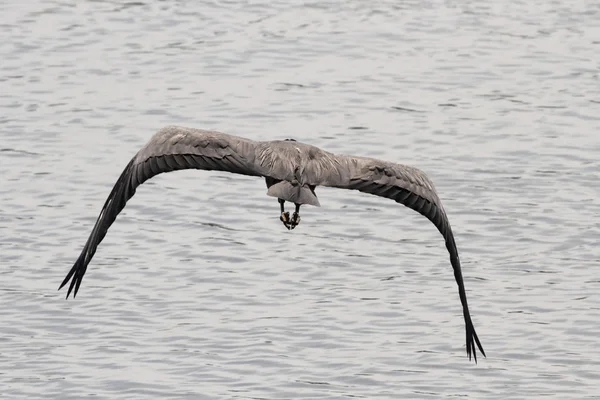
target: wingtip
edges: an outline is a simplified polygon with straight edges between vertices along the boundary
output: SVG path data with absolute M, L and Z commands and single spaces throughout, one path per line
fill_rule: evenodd
M 466 326 L 466 350 L 470 362 L 472 357 L 477 365 L 477 348 L 486 359 L 487 357 L 473 325 L 470 316 L 468 316 Z
M 475 342 L 476 343 L 479 350 L 486 359 L 487 357 L 480 341 L 476 333 L 473 334 Z M 474 346 L 473 346 L 474 348 L 476 347 Z
M 59 286 L 58 290 L 60 290 L 68 283 L 70 276 L 69 274 L 62 282 Z
M 69 289 L 67 292 L 65 299 L 66 300 L 68 300 L 70 295 L 71 295 L 72 291 L 72 290 Z M 72 298 L 74 299 L 76 297 L 76 293 L 74 291 L 73 294 Z
M 71 281 L 71 283 L 67 292 L 66 298 L 68 299 L 69 295 L 71 292 L 73 288 L 73 284 L 76 279 L 76 273 L 78 269 L 78 267 L 79 259 L 78 259 L 63 280 L 58 289 L 59 290 L 60 290 Z M 81 260 L 81 255 L 80 258 Z
M 477 364 L 477 355 L 472 342 L 467 342 L 467 353 L 469 361 L 473 361 L 472 360 Z
M 58 291 L 59 291 L 67 284 L 69 279 L 65 278 L 57 290 Z M 70 291 L 67 291 L 67 293 L 65 299 L 68 299 L 69 297 Z
M 474 330 L 472 336 L 467 338 L 466 349 L 467 353 L 470 362 L 473 357 L 475 364 L 478 364 L 477 357 L 477 348 L 485 358 L 487 357 L 479 340 Z M 477 347 L 476 346 L 477 343 Z
M 72 279 L 67 292 L 67 300 L 69 296 L 73 291 L 77 278 L 75 275 Z M 76 292 L 76 290 L 73 294 L 73 298 L 75 298 Z

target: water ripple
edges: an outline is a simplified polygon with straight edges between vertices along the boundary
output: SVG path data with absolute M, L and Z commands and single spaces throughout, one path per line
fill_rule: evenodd
M 20 4 L 0 4 L 0 25 L 6 37 L 0 44 L 0 170 L 0 270 L 2 393 L 10 399 L 63 398 L 307 399 L 468 397 L 473 398 L 600 398 L 598 248 L 600 120 L 595 9 L 591 3 L 469 2 L 456 5 L 403 2 L 130 2 L 98 1 L 76 4 L 34 1 Z M 462 313 L 443 240 L 425 218 L 397 204 L 360 193 L 320 188 L 321 208 L 303 207 L 302 224 L 292 233 L 280 226 L 278 205 L 260 180 L 214 172 L 185 171 L 158 176 L 140 187 L 99 248 L 76 299 L 67 301 L 56 289 L 80 251 L 111 188 L 125 164 L 158 127 L 172 123 L 215 129 L 256 139 L 295 138 L 336 152 L 377 157 L 418 166 L 430 174 L 444 203 L 458 243 L 473 318 L 488 357 L 475 365 L 465 358 Z

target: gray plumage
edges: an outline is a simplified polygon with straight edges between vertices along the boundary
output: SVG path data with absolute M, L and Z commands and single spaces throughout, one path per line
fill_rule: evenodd
M 216 170 L 266 178 L 268 195 L 299 204 L 320 205 L 314 190 L 317 185 L 356 190 L 392 199 L 422 214 L 434 224 L 444 238 L 458 287 L 466 329 L 466 348 L 469 359 L 473 356 L 477 361 L 475 343 L 485 357 L 485 353 L 474 329 L 469 311 L 456 243 L 447 217 L 433 184 L 421 170 L 409 166 L 363 157 L 331 154 L 314 146 L 291 140 L 281 140 L 261 142 L 217 132 L 174 126 L 168 126 L 158 131 L 150 140 L 130 161 L 115 184 L 79 257 L 62 283 L 59 290 L 71 280 L 67 296 L 72 292 L 76 296 L 88 265 L 109 228 L 128 201 L 135 193 L 137 187 L 152 177 L 161 173 L 186 169 Z

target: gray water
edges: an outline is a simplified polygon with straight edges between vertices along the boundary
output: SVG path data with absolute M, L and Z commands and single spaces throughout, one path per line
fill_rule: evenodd
M 508 399 L 600 399 L 600 182 L 600 8 L 596 2 L 354 1 L 280 2 L 109 1 L 0 3 L 0 397 L 11 399 L 163 399 L 410 399 L 433 398 Z M 157 129 L 168 124 L 214 129 L 259 140 L 294 138 L 337 153 L 358 154 L 413 165 L 427 172 L 436 185 L 455 231 L 474 323 L 488 356 L 475 364 L 466 358 L 462 313 L 446 249 L 436 228 L 420 215 L 391 201 L 352 191 L 318 188 L 322 208 L 303 207 L 300 227 L 289 232 L 280 224 L 277 200 L 266 196 L 263 180 L 217 172 L 185 171 L 160 175 L 143 185 L 111 228 L 89 268 L 75 301 L 56 289 L 76 259 L 111 188 L 124 166 Z

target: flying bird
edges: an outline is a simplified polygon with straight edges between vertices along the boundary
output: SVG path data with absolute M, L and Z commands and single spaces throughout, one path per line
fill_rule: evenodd
M 351 189 L 391 199 L 418 212 L 430 220 L 443 236 L 453 269 L 463 310 L 466 332 L 466 349 L 468 357 L 477 360 L 475 343 L 485 357 L 484 351 L 475 330 L 469 311 L 457 247 L 447 216 L 433 184 L 423 171 L 412 167 L 371 158 L 333 154 L 317 147 L 290 139 L 269 141 L 257 141 L 218 132 L 177 126 L 167 126 L 156 132 L 147 144 L 131 159 L 118 179 L 106 201 L 87 241 L 80 255 L 60 286 L 59 290 L 71 280 L 66 298 L 72 293 L 76 296 L 89 263 L 113 222 L 142 183 L 159 174 L 172 171 L 188 169 L 215 170 L 266 178 L 267 195 L 277 198 L 280 205 L 280 220 L 287 229 L 294 229 L 300 222 L 300 206 L 305 205 L 320 206 L 315 190 L 317 186 Z M 285 209 L 285 201 L 295 204 L 295 209 L 291 216 Z

